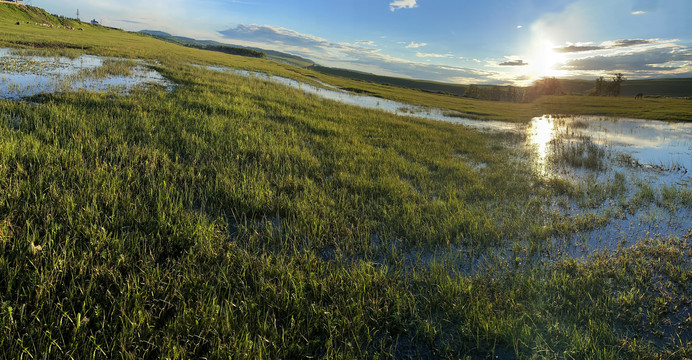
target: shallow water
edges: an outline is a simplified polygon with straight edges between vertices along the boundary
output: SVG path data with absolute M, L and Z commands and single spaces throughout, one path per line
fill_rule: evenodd
M 568 199 L 568 207 L 557 210 L 570 217 L 590 212 L 597 214 L 612 210 L 620 214 L 611 218 L 609 224 L 594 230 L 579 232 L 567 239 L 553 239 L 549 251 L 539 256 L 538 261 L 553 261 L 562 257 L 581 257 L 603 249 L 612 250 L 621 245 L 627 245 L 652 236 L 685 236 L 692 225 L 692 210 L 682 205 L 673 210 L 653 201 L 629 213 L 618 202 L 635 197 L 641 183 L 650 186 L 659 198 L 661 187 L 673 185 L 681 189 L 689 189 L 692 184 L 692 123 L 677 123 L 660 121 L 589 116 L 554 117 L 548 115 L 532 119 L 527 125 L 495 121 L 486 121 L 463 118 L 448 110 L 417 106 L 341 90 L 325 84 L 320 87 L 277 76 L 219 67 L 206 67 L 211 70 L 239 74 L 289 86 L 320 97 L 366 108 L 386 111 L 391 113 L 459 124 L 484 131 L 509 131 L 523 134 L 526 140 L 523 146 L 529 150 L 528 166 L 533 166 L 541 177 L 560 178 L 579 184 L 593 182 L 603 186 L 613 182 L 614 177 L 619 176 L 625 179 L 627 190 L 617 199 L 609 198 L 596 209 L 585 208 Z M 500 247 L 461 256 L 450 249 L 417 252 L 413 250 L 407 257 L 424 263 L 445 262 L 451 259 L 462 273 L 486 272 L 497 266 L 497 261 L 507 264 L 534 260 L 524 259 L 526 254 L 516 253 L 508 247 Z M 596 166 L 579 166 L 560 160 L 566 151 L 571 151 L 578 160 L 595 160 Z M 476 169 L 483 172 L 483 166 Z
M 65 57 L 48 57 L 16 54 L 16 50 L 8 49 L 0 49 L 0 97 L 2 99 L 16 100 L 44 93 L 57 93 L 69 91 L 87 90 L 92 91 L 109 91 L 113 90 L 125 93 L 138 86 L 149 83 L 155 83 L 170 87 L 169 83 L 157 72 L 146 67 L 143 62 L 133 68 L 131 76 L 108 76 L 104 78 L 91 78 L 87 76 L 78 76 L 80 72 L 100 67 L 103 63 L 104 58 L 90 55 L 84 55 L 73 59 Z
M 525 134 L 528 146 L 536 150 L 535 159 L 539 170 L 546 175 L 554 175 L 556 169 L 551 169 L 550 158 L 559 140 L 573 142 L 588 140 L 606 149 L 612 154 L 611 159 L 613 163 L 617 159 L 626 162 L 631 166 L 658 171 L 657 178 L 664 174 L 672 174 L 672 178 L 689 180 L 692 175 L 692 123 L 674 123 L 650 120 L 624 119 L 595 116 L 554 117 L 548 116 L 534 118 L 528 125 L 496 121 L 477 120 L 459 117 L 460 113 L 442 109 L 407 104 L 381 98 L 344 91 L 324 83 L 319 87 L 287 78 L 243 70 L 207 65 L 207 69 L 258 78 L 292 87 L 323 98 L 371 109 L 383 110 L 391 113 L 459 124 L 481 130 L 513 131 Z
M 283 77 L 248 71 L 216 66 L 205 66 L 210 70 L 233 73 L 239 75 L 257 78 L 299 89 L 308 94 L 313 94 L 323 98 L 361 107 L 380 110 L 400 115 L 417 117 L 460 124 L 473 128 L 489 130 L 517 130 L 521 125 L 499 121 L 481 121 L 460 117 L 461 113 L 453 111 L 430 107 L 413 105 L 394 101 L 372 96 L 357 94 L 339 89 L 331 85 L 318 82 L 323 87 L 320 87 Z
M 210 70 L 237 74 L 286 85 L 323 98 L 361 107 L 386 111 L 391 113 L 453 123 L 485 131 L 510 131 L 524 135 L 526 140 L 521 146 L 527 148 L 529 166 L 534 166 L 538 174 L 547 178 L 557 177 L 580 183 L 589 178 L 607 184 L 615 174 L 625 174 L 628 190 L 624 197 L 632 197 L 640 181 L 657 189 L 664 185 L 673 185 L 686 189 L 692 188 L 692 123 L 673 123 L 649 120 L 623 119 L 589 116 L 559 117 L 545 116 L 534 118 L 527 124 L 468 119 L 448 110 L 417 106 L 345 91 L 317 81 L 317 86 L 286 78 L 241 70 L 208 66 Z M 76 82 L 70 78 L 84 69 L 95 69 L 103 64 L 103 58 L 86 55 L 77 58 L 21 56 L 13 55 L 8 49 L 0 49 L 0 61 L 4 68 L 16 69 L 12 71 L 3 70 L 0 98 L 18 99 L 42 93 L 73 91 L 81 89 L 100 91 L 111 90 L 126 91 L 144 83 L 158 83 L 170 86 L 160 74 L 141 65 L 136 67 L 132 76 L 112 76 L 102 79 L 79 78 Z M 612 220 L 610 224 L 602 228 L 577 234 L 555 250 L 549 257 L 565 254 L 577 256 L 601 249 L 613 249 L 624 238 L 635 241 L 643 237 L 659 234 L 663 236 L 686 234 L 692 223 L 692 210 L 686 208 L 670 211 L 651 203 L 631 214 Z M 602 164 L 596 168 L 578 167 L 559 161 L 559 149 L 577 145 L 589 143 L 599 150 L 599 160 Z M 576 216 L 590 210 L 571 203 L 569 207 L 561 210 L 568 216 Z M 479 172 L 485 171 L 485 166 L 473 166 Z M 596 211 L 604 211 L 611 206 L 606 204 Z M 505 249 L 491 254 L 504 254 Z M 8 68 L 5 62 L 12 62 Z
M 692 123 L 679 123 L 650 120 L 588 116 L 559 117 L 543 116 L 532 120 L 527 130 L 528 143 L 536 149 L 536 162 L 543 173 L 551 173 L 549 161 L 558 146 L 590 142 L 604 151 L 603 157 L 604 167 L 608 169 L 628 172 L 635 171 L 644 174 L 648 173 L 655 183 L 689 182 L 692 177 Z
M 580 232 L 569 239 L 553 239 L 554 251 L 548 256 L 555 259 L 561 256 L 580 257 L 602 250 L 613 250 L 619 246 L 629 246 L 642 239 L 651 237 L 686 236 L 692 227 L 692 208 L 685 204 L 667 205 L 662 193 L 671 187 L 683 191 L 689 191 L 692 187 L 692 123 L 678 123 L 650 120 L 585 116 L 556 117 L 544 116 L 532 120 L 527 129 L 527 144 L 534 152 L 534 164 L 539 174 L 548 178 L 560 178 L 583 186 L 587 197 L 597 197 L 600 190 L 616 183 L 618 175 L 625 186 L 621 193 L 607 196 L 604 202 L 593 210 L 573 200 L 566 200 L 567 206 L 553 209 L 569 217 L 579 216 L 586 213 L 601 214 L 612 211 L 608 224 L 593 230 Z M 598 158 L 598 166 L 588 168 L 561 163 L 561 150 L 594 148 L 594 158 Z M 636 199 L 645 188 L 651 191 L 651 198 L 636 206 Z M 584 149 L 584 159 L 589 156 Z

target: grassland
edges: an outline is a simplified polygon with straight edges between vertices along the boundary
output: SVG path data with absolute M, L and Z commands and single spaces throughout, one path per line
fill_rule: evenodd
M 557 114 L 562 113 L 589 115 L 609 115 L 633 118 L 692 121 L 692 101 L 681 99 L 647 99 L 641 102 L 634 102 L 628 97 L 616 97 L 560 96 L 557 100 L 546 97 L 533 103 L 501 103 L 461 98 L 457 96 L 439 94 L 328 75 L 306 69 L 267 60 L 234 58 L 232 60 L 209 51 L 199 51 L 156 39 L 144 34 L 133 34 L 100 26 L 70 23 L 74 27 L 82 27 L 84 31 L 49 28 L 34 25 L 34 20 L 51 21 L 57 25 L 71 21 L 54 17 L 36 8 L 26 7 L 33 10 L 26 12 L 17 11 L 15 5 L 4 4 L 0 9 L 0 18 L 7 19 L 0 24 L 0 47 L 33 48 L 37 47 L 58 52 L 71 52 L 75 49 L 94 55 L 177 61 L 184 59 L 190 63 L 222 65 L 282 76 L 310 83 L 315 79 L 358 92 L 415 105 L 430 106 L 458 111 L 469 118 L 523 122 L 527 122 L 533 117 L 549 113 Z M 17 26 L 16 21 L 31 23 Z
M 558 197 L 601 204 L 623 195 L 622 183 L 606 185 L 602 199 L 568 181 L 541 178 L 523 160 L 514 145 L 524 140 L 517 134 L 478 133 L 459 126 L 419 120 L 342 105 L 255 78 L 215 72 L 189 64 L 217 64 L 309 80 L 308 74 L 341 86 L 359 86 L 387 97 L 474 112 L 480 117 L 523 121 L 535 111 L 613 111 L 562 103 L 553 98 L 499 109 L 496 103 L 467 100 L 320 76 L 286 65 L 187 48 L 140 35 L 85 25 L 84 32 L 1 22 L 0 46 L 28 47 L 32 44 L 53 44 L 45 49 L 81 48 L 92 54 L 159 60 L 155 68 L 177 87 L 172 91 L 156 86 L 129 94 L 85 92 L 41 95 L 28 102 L 0 101 L 0 358 L 214 358 L 567 358 L 689 358 L 692 354 L 690 237 L 650 238 L 612 252 L 599 252 L 582 259 L 541 260 L 555 238 L 566 237 L 608 221 L 608 214 L 559 216 L 549 206 Z M 646 195 L 622 204 L 622 210 L 661 201 L 672 207 L 692 208 L 689 192 L 674 189 L 648 190 Z M 494 256 L 494 249 L 510 249 L 513 256 Z M 0 3 L 0 18 L 8 20 L 7 8 Z M 483 259 L 478 267 L 466 268 L 475 259 Z

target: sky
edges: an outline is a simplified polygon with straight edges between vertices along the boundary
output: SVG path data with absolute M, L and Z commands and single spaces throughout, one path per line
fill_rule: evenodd
M 595 79 L 600 76 L 610 77 L 621 72 L 629 79 L 692 76 L 692 0 L 335 0 L 148 0 L 76 0 L 66 1 L 44 0 L 24 0 L 28 4 L 41 7 L 54 14 L 76 18 L 77 9 L 81 20 L 95 19 L 106 25 L 131 31 L 158 30 L 176 35 L 285 52 L 305 57 L 321 65 L 351 69 L 383 75 L 466 84 L 507 84 L 524 85 L 544 77 Z

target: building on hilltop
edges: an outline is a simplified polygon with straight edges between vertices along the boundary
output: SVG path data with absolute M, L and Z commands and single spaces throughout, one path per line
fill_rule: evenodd
M 99 25 L 99 23 L 96 19 L 92 19 L 91 22 L 92 25 Z

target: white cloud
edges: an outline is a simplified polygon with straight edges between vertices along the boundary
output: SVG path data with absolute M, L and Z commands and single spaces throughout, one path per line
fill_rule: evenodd
M 632 8 L 632 15 L 638 15 L 648 13 L 654 11 L 658 8 L 658 0 L 634 0 Z
M 361 45 L 374 46 L 375 44 L 375 42 L 374 41 L 366 40 L 356 40 L 355 43 Z
M 406 45 L 406 48 L 418 48 L 423 47 L 427 45 L 427 43 L 419 43 L 411 42 L 410 44 Z
M 288 43 L 294 46 L 300 46 L 304 47 L 313 46 L 322 46 L 328 44 L 328 40 L 307 34 L 302 34 L 286 28 L 269 25 L 249 25 L 241 24 L 234 28 L 219 31 L 220 34 L 229 39 L 237 39 L 254 42 L 262 42 L 270 44 L 275 44 L 279 45 Z
M 416 55 L 417 57 L 424 58 L 449 58 L 454 56 L 450 54 L 443 54 L 429 53 L 425 53 L 417 52 Z
M 398 9 L 407 8 L 413 8 L 417 7 L 417 0 L 395 0 L 390 3 L 390 10 L 393 12 Z
M 626 39 L 622 40 L 603 41 L 599 46 L 588 45 L 584 46 L 569 46 L 564 48 L 568 57 L 560 69 L 568 71 L 570 77 L 582 77 L 609 76 L 616 72 L 622 73 L 630 79 L 658 77 L 692 77 L 692 50 L 677 39 L 666 40 L 656 39 Z
M 336 43 L 317 37 L 296 32 L 292 30 L 274 26 L 262 25 L 241 25 L 219 32 L 228 43 L 281 51 L 309 58 L 321 65 L 355 70 L 374 73 L 380 75 L 430 80 L 446 82 L 458 82 L 457 79 L 465 79 L 464 83 L 489 83 L 494 84 L 501 83 L 499 73 L 452 66 L 445 66 L 412 61 L 383 54 L 380 49 L 365 47 L 358 44 Z M 427 60 L 438 58 L 453 58 L 452 54 L 432 54 L 418 53 L 418 56 Z
M 523 26 L 521 25 L 517 25 L 516 28 L 519 29 L 523 28 Z
M 692 71 L 692 51 L 684 48 L 675 44 L 670 44 L 666 46 L 659 46 L 641 47 L 635 50 L 631 49 L 624 51 L 619 50 L 615 51 L 612 50 L 607 53 L 574 59 L 569 61 L 565 64 L 566 68 L 574 70 L 601 71 L 618 71 L 635 73 L 641 71 L 666 70 L 682 70 L 688 72 Z
M 497 65 L 502 66 L 525 66 L 529 64 L 523 61 L 525 60 L 519 59 L 515 59 L 513 60 L 509 60 L 502 62 Z
M 592 42 L 579 42 L 575 43 L 567 42 L 564 46 L 560 46 L 553 48 L 553 51 L 564 53 L 572 53 L 589 52 L 605 50 L 609 50 L 629 48 L 639 49 L 643 47 L 656 46 L 664 44 L 670 44 L 679 40 L 640 39 L 621 39 L 619 40 L 613 40 L 605 41 L 598 45 L 596 45 Z

